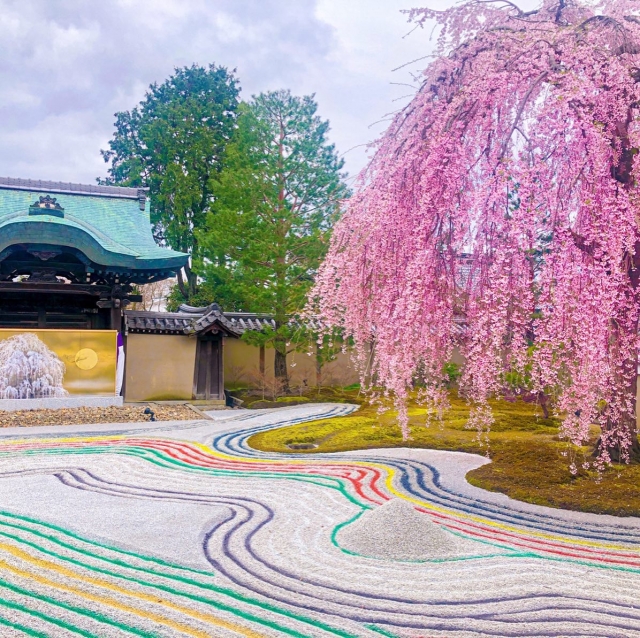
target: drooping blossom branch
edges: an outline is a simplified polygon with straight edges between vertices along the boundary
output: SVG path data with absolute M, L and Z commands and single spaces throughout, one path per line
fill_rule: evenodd
M 364 380 L 394 396 L 407 437 L 406 395 L 412 387 L 421 386 L 425 399 L 437 408 L 446 404 L 443 369 L 458 346 L 466 361 L 460 389 L 473 402 L 471 422 L 483 431 L 493 423 L 488 399 L 503 394 L 508 374 L 526 378 L 531 393 L 553 397 L 555 413 L 563 419 L 562 434 L 576 445 L 588 441 L 591 424 L 600 424 L 599 464 L 628 459 L 637 446 L 635 418 L 640 264 L 640 217 L 637 150 L 640 145 L 640 1 L 606 0 L 594 4 L 573 0 L 544 0 L 539 10 L 524 12 L 511 0 L 468 0 L 442 12 L 416 8 L 408 16 L 420 26 L 434 19 L 439 26 L 436 60 L 425 69 L 422 84 L 411 103 L 394 118 L 346 206 L 312 295 L 314 307 L 329 327 L 339 326 L 354 343 Z

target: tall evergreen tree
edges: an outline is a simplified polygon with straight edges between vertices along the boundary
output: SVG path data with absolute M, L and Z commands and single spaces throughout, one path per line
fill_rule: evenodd
M 197 231 L 204 225 L 207 211 L 213 198 L 212 184 L 222 167 L 225 149 L 235 127 L 239 90 L 238 81 L 228 69 L 212 65 L 206 68 L 195 65 L 178 69 L 162 84 L 152 84 L 141 103 L 130 111 L 116 113 L 115 132 L 107 150 L 100 151 L 110 166 L 107 179 L 102 183 L 149 188 L 152 206 L 151 214 L 158 238 L 172 248 L 190 254 L 191 261 L 178 276 L 179 293 L 183 300 L 192 303 L 196 300 L 198 284 L 197 269 L 202 257 Z
M 213 298 L 219 299 L 238 310 L 269 313 L 275 318 L 275 330 L 259 337 L 265 345 L 272 345 L 275 350 L 275 374 L 286 389 L 288 382 L 286 357 L 292 336 L 289 319 L 302 309 L 317 268 L 327 248 L 329 235 L 337 215 L 339 201 L 348 194 L 341 171 L 343 162 L 327 139 L 329 124 L 317 115 L 317 105 L 313 96 L 295 97 L 289 91 L 281 90 L 260 95 L 241 107 L 234 141 L 228 146 L 225 167 L 215 183 L 216 199 L 209 215 L 206 232 L 203 236 L 210 262 L 205 271 L 205 284 Z

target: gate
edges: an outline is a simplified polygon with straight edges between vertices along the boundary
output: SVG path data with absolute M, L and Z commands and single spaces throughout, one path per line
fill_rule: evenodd
M 219 334 L 208 334 L 198 338 L 196 353 L 196 360 L 194 386 L 194 398 L 202 400 L 219 400 L 224 399 L 222 348 L 222 340 Z

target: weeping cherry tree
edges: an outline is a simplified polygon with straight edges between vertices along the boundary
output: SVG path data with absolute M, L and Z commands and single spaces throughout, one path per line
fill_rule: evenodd
M 423 73 L 420 88 L 408 106 L 398 113 L 382 138 L 338 224 L 312 296 L 327 325 L 340 328 L 353 340 L 363 375 L 395 398 L 405 438 L 407 430 L 406 397 L 411 388 L 420 386 L 425 401 L 434 409 L 443 410 L 447 401 L 443 369 L 457 346 L 466 359 L 460 388 L 472 404 L 471 423 L 486 433 L 493 421 L 488 399 L 503 395 L 508 374 L 526 378 L 529 391 L 551 397 L 555 413 L 562 419 L 561 435 L 576 445 L 586 443 L 592 423 L 602 429 L 595 451 L 597 466 L 638 456 L 636 405 L 640 295 L 640 169 L 637 158 L 640 141 L 640 2 L 632 0 L 545 0 L 537 10 L 525 11 L 509 0 L 467 0 L 444 11 L 413 9 L 408 17 L 419 25 L 437 21 L 437 56 Z

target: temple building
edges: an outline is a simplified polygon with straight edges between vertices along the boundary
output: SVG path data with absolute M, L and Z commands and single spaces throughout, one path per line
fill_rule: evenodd
M 187 262 L 188 256 L 156 245 L 151 230 L 149 201 L 144 190 L 120 187 L 83 185 L 5 178 L 0 178 L 0 327 L 122 329 L 122 310 L 137 297 L 131 297 L 132 286 L 169 278 Z
M 187 262 L 189 256 L 157 245 L 152 233 L 149 200 L 145 189 L 0 178 L 0 408 L 24 399 L 82 405 L 81 399 L 92 394 L 116 394 L 119 401 L 197 400 L 223 402 L 225 384 L 264 384 L 273 372 L 273 350 L 254 347 L 239 339 L 245 330 L 260 330 L 273 321 L 268 317 L 244 313 L 226 313 L 216 304 L 202 308 L 181 307 L 178 313 L 136 311 L 130 305 L 141 299 L 134 286 L 172 278 Z M 302 386 L 319 384 L 320 372 L 313 357 L 293 355 L 292 383 Z M 340 361 L 328 366 L 323 375 L 324 380 L 341 385 L 354 382 L 357 377 L 342 355 Z

